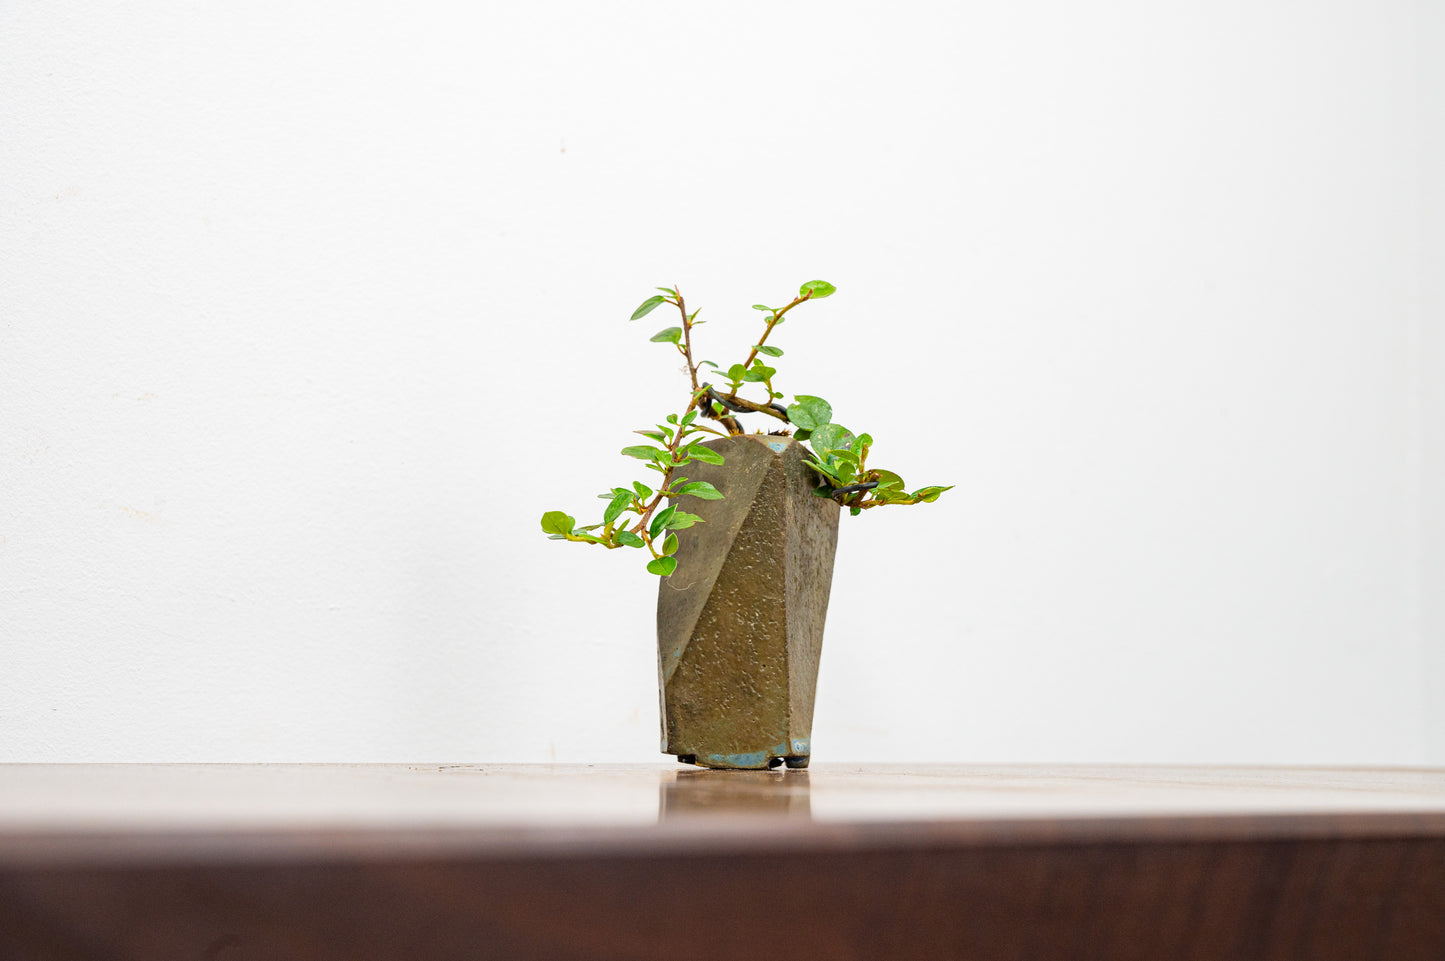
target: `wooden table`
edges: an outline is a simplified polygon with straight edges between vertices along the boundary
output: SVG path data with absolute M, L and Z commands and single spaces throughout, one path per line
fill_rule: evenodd
M 1442 961 L 1445 957 L 1445 770 L 982 766 L 864 767 L 820 764 L 811 771 L 729 772 L 658 766 L 333 765 L 0 765 L 0 960 L 329 959 L 352 961 L 790 958 L 884 961 L 1053 959 Z

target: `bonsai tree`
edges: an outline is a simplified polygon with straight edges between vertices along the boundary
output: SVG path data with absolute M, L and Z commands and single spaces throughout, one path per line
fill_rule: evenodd
M 681 323 L 659 330 L 650 341 L 671 345 L 682 356 L 691 385 L 686 405 L 654 428 L 634 431 L 652 443 L 624 447 L 620 453 L 642 461 L 644 467 L 660 475 L 651 487 L 640 481 L 597 495 L 608 502 L 600 522 L 581 527 L 563 510 L 543 513 L 540 526 L 552 539 L 648 551 L 647 571 L 665 578 L 676 569 L 677 538 L 672 532 L 701 523 L 701 518 L 683 509 L 686 497 L 717 501 L 725 496 L 709 482 L 690 481 L 681 473 L 691 461 L 722 465 L 723 456 L 703 445 L 704 435 L 726 436 L 744 433 L 738 417 L 756 414 L 777 422 L 770 434 L 793 437 L 810 445 L 808 465 L 818 476 L 817 496 L 831 498 L 855 515 L 874 507 L 932 502 L 951 486 L 930 486 L 907 492 L 899 474 L 868 464 L 873 439 L 868 433 L 854 434 L 833 420 L 833 407 L 821 397 L 797 393 L 789 406 L 777 402 L 786 396 L 773 385 L 778 370 L 771 365 L 785 353 L 768 339 L 796 306 L 833 295 L 835 286 L 816 279 L 802 285 L 797 296 L 780 307 L 752 306 L 763 313 L 763 330 L 742 361 L 724 368 L 713 361 L 694 359 L 693 330 L 707 322 L 697 319 L 700 310 L 689 311 L 677 288 L 659 288 L 634 311 L 630 320 L 637 321 L 665 303 L 677 308 Z M 714 422 L 722 431 L 700 421 Z

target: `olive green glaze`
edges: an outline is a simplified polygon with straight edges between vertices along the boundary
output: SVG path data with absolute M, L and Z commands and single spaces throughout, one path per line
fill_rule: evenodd
M 718 501 L 682 498 L 681 509 L 701 516 L 704 522 L 678 532 L 677 570 L 659 581 L 658 632 L 663 752 L 705 767 L 768 768 L 786 760 L 790 767 L 807 766 L 816 681 L 837 540 L 840 507 L 832 500 L 813 495 L 819 479 L 805 464 L 804 447 L 788 437 L 742 435 L 710 441 L 705 445 L 725 456 L 725 465 L 714 466 L 695 461 L 687 466 L 687 479 L 711 482 L 725 497 Z

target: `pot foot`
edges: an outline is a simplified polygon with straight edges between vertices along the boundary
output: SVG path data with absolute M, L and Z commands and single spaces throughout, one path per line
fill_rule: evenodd
M 808 768 L 810 760 L 810 755 L 803 755 L 801 756 L 788 756 L 783 759 L 786 764 L 787 768 L 796 770 Z

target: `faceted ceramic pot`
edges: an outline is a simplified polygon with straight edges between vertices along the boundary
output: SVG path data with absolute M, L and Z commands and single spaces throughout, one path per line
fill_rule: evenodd
M 710 482 L 725 496 L 721 501 L 682 497 L 679 509 L 702 516 L 703 522 L 679 531 L 678 566 L 672 575 L 660 579 L 658 610 L 659 671 L 663 752 L 704 767 L 762 769 L 784 763 L 797 768 L 808 766 L 816 682 L 836 547 L 840 507 L 833 500 L 813 495 L 820 479 L 805 465 L 804 447 L 787 436 L 740 435 L 708 441 L 706 446 L 724 456 L 724 465 L 689 462 L 684 472 L 689 480 Z

